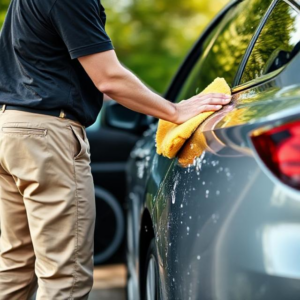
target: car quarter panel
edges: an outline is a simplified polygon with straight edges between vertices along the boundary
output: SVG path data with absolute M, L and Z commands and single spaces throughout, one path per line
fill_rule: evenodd
M 159 190 L 153 212 L 156 241 L 160 260 L 160 272 L 163 289 L 164 299 L 204 299 L 222 300 L 255 299 L 298 299 L 300 283 L 300 273 L 298 253 L 300 246 L 300 209 L 300 195 L 290 190 L 266 173 L 254 154 L 249 138 L 252 130 L 266 126 L 274 126 L 300 118 L 300 94 L 299 75 L 294 71 L 299 61 L 299 55 L 278 75 L 260 84 L 234 94 L 232 104 L 212 116 L 198 128 L 207 141 L 206 150 L 187 168 L 183 167 L 174 159 Z M 192 146 L 188 141 L 185 145 Z
M 193 166 L 184 169 L 175 160 L 157 200 L 154 213 L 157 246 L 159 251 L 161 279 L 163 283 L 165 299 L 220 299 L 224 300 L 249 299 L 297 299 L 299 290 L 300 268 L 294 262 L 300 262 L 297 253 L 300 246 L 300 235 L 298 231 L 300 224 L 300 198 L 288 193 L 267 177 L 260 168 L 254 158 L 246 155 L 238 156 L 222 156 L 211 153 L 204 153 Z

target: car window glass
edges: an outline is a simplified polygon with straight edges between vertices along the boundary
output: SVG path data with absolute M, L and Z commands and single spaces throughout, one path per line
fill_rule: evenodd
M 300 15 L 293 8 L 283 1 L 279 1 L 272 12 L 256 42 L 252 52 L 249 58 L 242 76 L 241 83 L 242 84 L 277 70 L 287 64 L 299 50 L 300 46 Z
M 190 74 L 177 98 L 177 102 L 183 99 L 187 99 L 193 96 L 202 90 L 208 85 L 217 77 L 224 77 L 228 83 L 232 85 L 240 63 L 257 27 L 268 8 L 272 0 L 249 0 L 241 3 L 236 6 L 229 11 L 217 29 L 215 36 L 209 43 Z

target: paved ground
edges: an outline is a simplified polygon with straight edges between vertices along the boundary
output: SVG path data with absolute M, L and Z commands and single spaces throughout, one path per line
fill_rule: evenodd
M 89 300 L 126 300 L 125 294 L 126 276 L 126 270 L 125 266 L 121 265 L 113 265 L 115 266 L 98 267 L 95 269 L 94 278 L 94 286 L 89 298 Z

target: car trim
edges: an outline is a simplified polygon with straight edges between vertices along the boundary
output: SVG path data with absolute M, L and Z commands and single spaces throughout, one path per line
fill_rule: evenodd
M 300 13 L 300 4 L 299 0 L 297 3 L 297 0 L 282 0 L 288 4 Z
M 237 86 L 233 88 L 232 89 L 232 94 L 237 93 L 243 90 L 246 90 L 253 87 L 261 84 L 274 78 L 275 77 L 285 69 L 286 65 L 270 73 L 264 75 L 258 78 L 256 78 L 243 84 Z

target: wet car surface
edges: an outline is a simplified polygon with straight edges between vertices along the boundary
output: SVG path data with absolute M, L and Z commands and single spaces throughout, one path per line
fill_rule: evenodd
M 300 72 L 299 39 L 300 10 L 298 1 L 266 1 L 246 0 L 232 2 L 217 18 L 200 39 L 177 74 L 165 97 L 175 102 L 186 99 L 201 90 L 217 76 L 223 76 L 232 86 L 233 99 L 229 105 L 206 120 L 184 146 L 188 149 L 199 148 L 199 153 L 184 165 L 180 164 L 178 158 L 170 160 L 156 154 L 155 136 L 157 124 L 152 124 L 132 152 L 127 168 L 129 194 L 128 199 L 128 299 L 179 299 L 227 300 L 250 299 L 273 300 L 281 299 L 292 300 L 299 299 L 300 289 L 300 192 L 300 129 Z M 237 50 L 225 52 L 225 47 Z M 247 33 L 247 38 L 240 38 Z

